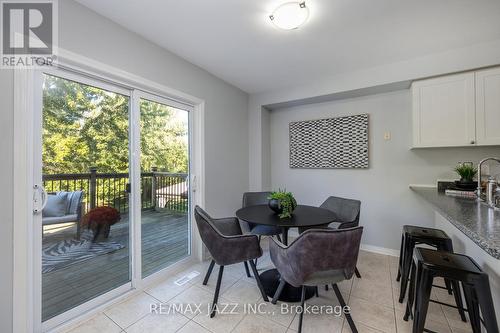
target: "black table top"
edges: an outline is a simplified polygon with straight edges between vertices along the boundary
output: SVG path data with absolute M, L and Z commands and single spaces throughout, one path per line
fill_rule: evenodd
M 266 205 L 257 205 L 255 206 L 250 206 L 239 209 L 236 213 L 236 216 L 240 219 L 244 221 L 256 224 L 269 225 L 283 227 L 302 227 L 323 225 L 336 221 L 336 215 L 332 211 L 325 209 L 312 206 L 300 205 L 293 211 L 291 218 L 280 219 L 279 216 Z

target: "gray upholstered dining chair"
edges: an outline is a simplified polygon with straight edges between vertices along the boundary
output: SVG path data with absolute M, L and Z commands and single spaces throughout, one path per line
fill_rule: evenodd
M 287 247 L 273 239 L 270 243 L 271 259 L 281 276 L 280 282 L 272 301 L 275 304 L 287 282 L 295 287 L 301 287 L 301 308 L 304 309 L 306 286 L 314 286 L 331 284 L 343 310 L 346 304 L 336 283 L 349 279 L 353 276 L 357 262 L 363 227 L 344 229 L 309 229 L 303 233 Z M 344 311 L 347 320 L 353 333 L 357 333 L 356 327 L 350 314 Z M 304 311 L 300 312 L 298 332 L 301 332 Z
M 350 228 L 355 227 L 359 225 L 360 213 L 361 201 L 353 199 L 343 198 L 341 197 L 329 196 L 319 207 L 334 211 L 338 219 L 337 221 L 329 225 L 331 227 L 335 226 L 339 229 Z
M 334 211 L 337 217 L 338 217 L 338 221 L 334 222 L 329 225 L 330 228 L 335 228 L 340 229 L 351 228 L 359 226 L 360 215 L 361 201 L 353 199 L 344 198 L 340 197 L 330 196 L 319 207 Z M 357 278 L 361 278 L 361 274 L 356 266 L 355 273 Z
M 276 236 L 280 242 L 281 241 L 280 234 L 282 233 L 282 229 L 278 227 L 265 225 L 260 225 L 243 221 L 241 221 L 247 231 L 252 234 L 257 235 L 260 243 L 262 236 Z M 257 205 L 267 205 L 269 200 L 268 198 L 272 192 L 244 192 L 242 200 L 242 208 Z M 254 263 L 257 264 L 257 259 Z
M 253 260 L 263 255 L 257 235 L 243 235 L 237 218 L 233 217 L 217 219 L 212 219 L 201 207 L 195 206 L 194 213 L 200 235 L 202 240 L 212 257 L 210 265 L 202 284 L 206 285 L 213 269 L 215 264 L 219 265 L 219 271 L 210 317 L 214 317 L 216 312 L 218 299 L 224 268 L 225 266 L 238 263 L 244 263 L 247 274 L 250 278 L 247 262 L 250 264 L 256 281 L 264 301 L 268 300 Z
M 361 201 L 353 199 L 344 198 L 340 197 L 330 196 L 320 205 L 320 209 L 321 208 L 327 209 L 335 213 L 337 220 L 327 225 L 320 226 L 314 228 L 326 228 L 341 229 L 357 227 L 359 225 L 360 215 Z M 361 278 L 361 275 L 358 269 L 356 267 L 355 272 L 357 278 Z M 305 229 L 299 228 L 299 232 L 305 231 Z

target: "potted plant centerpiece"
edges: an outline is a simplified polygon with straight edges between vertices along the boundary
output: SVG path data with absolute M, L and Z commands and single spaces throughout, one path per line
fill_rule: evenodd
M 455 182 L 456 187 L 466 190 L 473 190 L 477 188 L 477 184 L 474 180 L 478 170 L 474 166 L 472 162 L 466 162 L 464 163 L 460 163 L 455 167 L 454 171 L 460 176 L 460 180 L 456 181 Z
M 293 211 L 297 206 L 297 203 L 292 193 L 280 190 L 274 192 L 268 197 L 269 201 L 268 204 L 270 208 L 278 214 L 280 218 L 290 218 Z
M 121 218 L 119 211 L 116 208 L 105 206 L 93 208 L 83 216 L 82 221 L 82 226 L 87 226 L 88 229 L 92 230 L 93 234 L 93 242 L 105 239 L 109 237 L 110 229 L 112 225 L 118 222 Z

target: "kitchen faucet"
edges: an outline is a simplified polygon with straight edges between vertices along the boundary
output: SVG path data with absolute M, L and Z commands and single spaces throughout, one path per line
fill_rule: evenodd
M 477 183 L 478 181 L 477 192 L 477 198 L 481 200 L 482 189 L 481 186 L 481 171 L 483 163 L 492 160 L 498 162 L 500 165 L 500 158 L 489 157 L 481 160 L 478 165 L 478 178 Z M 488 204 L 493 205 L 495 204 L 491 202 L 494 201 L 493 198 L 486 199 L 486 200 Z M 487 195 L 488 197 L 488 192 Z

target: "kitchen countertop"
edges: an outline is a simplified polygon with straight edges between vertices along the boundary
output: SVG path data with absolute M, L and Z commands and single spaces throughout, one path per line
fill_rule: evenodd
M 437 209 L 441 214 L 475 243 L 493 257 L 500 260 L 500 210 L 494 210 L 485 204 L 473 199 L 451 197 L 446 195 L 442 192 L 438 192 L 437 188 L 414 186 L 410 186 L 411 189 L 422 197 Z

